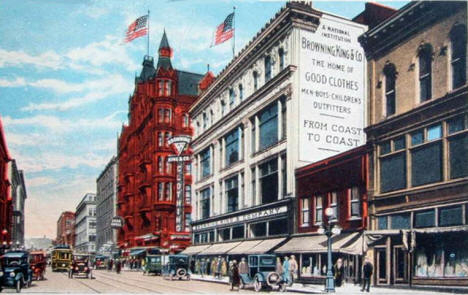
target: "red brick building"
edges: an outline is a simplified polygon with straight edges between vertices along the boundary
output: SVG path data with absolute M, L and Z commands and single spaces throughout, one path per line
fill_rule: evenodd
M 55 241 L 55 245 L 69 245 L 72 247 L 74 246 L 75 236 L 75 212 L 66 211 L 62 212 L 57 222 L 57 237 Z
M 297 214 L 297 233 L 285 244 L 274 252 L 285 254 L 295 254 L 298 259 L 300 270 L 300 276 L 303 281 L 311 281 L 324 280 L 326 275 L 327 237 L 319 232 L 324 223 L 330 222 L 341 229 L 341 233 L 332 236 L 333 264 L 339 258 L 343 259 L 346 273 L 345 277 L 350 281 L 359 280 L 362 262 L 363 246 L 363 232 L 366 228 L 368 223 L 367 189 L 368 167 L 368 146 L 361 146 L 354 149 L 309 165 L 296 170 L 297 194 L 298 199 Z M 324 213 L 329 206 L 334 212 L 334 217 L 329 221 Z
M 9 163 L 11 160 L 8 150 L 1 120 L 0 121 L 0 246 L 3 250 L 5 246 L 9 246 L 11 241 L 12 219 L 12 213 L 11 190 L 11 184 L 8 178 L 9 173 L 8 171 Z
M 191 221 L 191 168 L 189 164 L 185 165 L 184 194 L 185 198 L 182 213 L 178 217 L 176 211 L 177 189 L 176 164 L 168 161 L 168 156 L 175 155 L 176 149 L 168 144 L 168 139 L 177 135 L 193 135 L 187 110 L 197 97 L 201 75 L 174 69 L 171 63 L 172 51 L 164 32 L 159 48 L 159 56 L 156 66 L 151 56 L 145 56 L 141 73 L 135 80 L 135 89 L 129 100 L 129 123 L 123 126 L 119 141 L 118 153 L 119 173 L 117 212 L 124 220 L 124 226 L 119 230 L 118 244 L 123 249 L 151 247 L 170 249 L 173 253 L 182 250 L 190 244 L 189 225 Z M 176 218 L 183 218 L 182 229 L 176 231 Z

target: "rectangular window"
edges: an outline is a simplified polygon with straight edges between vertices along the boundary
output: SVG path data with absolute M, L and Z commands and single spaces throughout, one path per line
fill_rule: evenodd
M 465 84 L 466 82 L 466 48 L 467 44 L 466 33 L 466 26 L 458 25 L 451 33 L 451 57 L 452 79 L 452 88 L 455 89 Z
M 462 206 L 453 206 L 455 207 L 440 208 L 439 211 L 439 226 L 450 226 L 459 225 L 463 224 L 462 211 Z
M 434 227 L 435 225 L 435 211 L 436 210 L 432 209 L 431 210 L 419 211 L 414 212 L 414 227 L 419 228 L 430 227 Z
M 382 193 L 396 190 L 406 188 L 406 157 L 405 153 L 399 153 L 399 154 L 388 156 L 380 159 L 380 184 Z
M 238 181 L 238 177 L 237 175 L 225 181 L 225 185 L 227 200 L 227 208 L 228 208 L 227 212 L 233 212 L 238 210 L 239 206 L 238 201 L 239 203 L 239 190 Z
M 258 88 L 258 74 L 255 70 L 253 73 L 254 90 L 255 92 Z
M 266 56 L 264 59 L 265 75 L 265 83 L 269 81 L 271 78 L 271 58 L 270 56 Z
M 189 213 L 188 212 L 185 216 L 185 231 L 188 232 L 190 231 L 191 219 L 191 214 Z
M 409 229 L 410 227 L 410 214 L 408 213 L 403 213 L 405 214 L 401 214 L 391 215 L 391 228 L 394 229 Z
M 251 182 L 252 202 L 255 206 L 256 202 L 256 171 L 255 173 L 256 169 L 255 168 L 251 168 Z
M 226 112 L 226 104 L 224 100 L 221 100 L 221 112 L 223 116 Z
M 423 102 L 431 99 L 432 95 L 432 90 L 431 92 L 432 87 L 431 74 L 432 57 L 430 53 L 426 52 L 419 55 L 419 71 L 420 93 L 420 101 Z
M 164 109 L 164 122 L 166 123 L 170 123 L 171 121 L 171 109 Z
M 226 157 L 225 162 L 226 166 L 229 166 L 239 160 L 239 129 L 236 127 L 235 129 L 225 136 L 225 155 Z
M 260 144 L 259 142 L 260 149 L 264 149 L 278 142 L 278 108 L 277 103 L 274 103 L 265 109 L 260 113 L 259 118 Z
M 450 178 L 454 179 L 468 176 L 468 135 L 466 132 L 465 134 L 457 135 L 449 139 L 449 150 L 450 172 Z
M 384 155 L 390 153 L 391 151 L 391 142 L 389 141 L 387 141 L 381 144 L 380 145 L 380 155 Z
M 259 166 L 260 170 L 260 180 L 261 196 L 261 200 L 262 204 L 266 204 L 274 202 L 278 200 L 278 159 L 273 159 L 268 162 L 263 164 Z
M 331 220 L 336 220 L 338 217 L 338 207 L 337 209 L 338 203 L 338 197 L 337 192 L 331 192 L 330 197 L 330 207 L 333 211 L 333 216 L 332 214 Z
M 393 140 L 394 146 L 394 151 L 397 151 L 402 150 L 406 148 L 405 136 L 402 136 Z
M 241 102 L 243 99 L 243 88 L 242 84 L 239 84 L 239 98 Z
M 256 117 L 252 118 L 250 122 L 251 130 L 251 153 L 254 153 L 256 150 L 256 137 L 255 118 Z
M 420 130 L 411 134 L 411 142 L 412 146 L 414 146 L 420 144 L 424 142 L 424 130 Z
M 200 156 L 201 158 L 200 162 L 202 173 L 201 172 L 202 178 L 210 175 L 211 173 L 211 166 L 210 153 L 210 149 L 209 147 L 207 148 L 201 152 Z
M 164 138 L 163 133 L 159 132 L 158 133 L 158 145 L 159 147 L 163 147 L 164 145 Z
M 269 230 L 268 235 L 270 236 L 287 234 L 288 232 L 288 220 L 286 219 L 277 219 L 269 222 Z
M 266 236 L 267 232 L 266 231 L 266 222 L 261 222 L 263 223 L 251 224 L 252 232 L 254 237 L 262 237 Z
M 451 134 L 452 134 L 465 129 L 464 118 L 465 117 L 461 116 L 450 120 L 447 122 L 448 126 L 448 133 Z
M 240 226 L 236 226 L 232 228 L 232 239 L 243 239 L 245 235 L 244 230 L 244 226 L 242 225 Z
M 386 75 L 385 80 L 385 87 L 386 107 L 386 115 L 389 116 L 395 114 L 396 109 L 395 88 L 395 79 L 396 78 L 391 75 Z
M 235 103 L 235 93 L 234 89 L 230 88 L 232 89 L 229 89 L 229 101 L 230 109 L 232 109 Z
M 377 227 L 379 230 L 383 230 L 388 229 L 388 217 L 386 216 L 378 216 L 377 219 Z
M 308 226 L 309 224 L 310 209 L 309 204 L 309 198 L 304 198 L 302 199 L 301 200 L 301 225 L 304 226 Z
M 165 196 L 166 200 L 170 201 L 171 199 L 172 201 L 172 182 L 168 182 L 167 184 L 166 182 L 166 192 Z
M 281 101 L 281 105 L 282 111 L 281 109 L 282 117 L 282 123 L 281 121 L 282 127 L 282 134 L 281 138 L 284 139 L 287 137 L 287 110 L 286 99 L 282 99 Z
M 159 200 L 163 200 L 164 198 L 164 183 L 160 182 L 158 184 L 158 192 Z
M 221 241 L 227 241 L 231 239 L 230 236 L 230 228 L 223 228 L 225 229 L 220 229 L 218 230 L 219 236 Z
M 442 128 L 440 124 L 432 126 L 427 129 L 427 140 L 429 141 L 441 138 L 442 136 Z
M 190 205 L 191 203 L 191 185 L 185 185 L 185 204 Z
M 323 220 L 323 196 L 321 195 L 319 196 L 315 196 L 315 223 L 321 223 Z
M 282 180 L 282 188 L 283 192 L 282 193 L 283 197 L 287 195 L 287 168 L 286 155 L 282 155 L 281 158 L 281 162 Z
M 350 216 L 353 217 L 360 217 L 361 215 L 361 201 L 360 203 L 361 198 L 360 191 L 359 187 L 355 186 L 350 189 Z
M 201 219 L 205 219 L 210 217 L 210 206 L 211 192 L 211 188 L 207 188 L 203 190 L 202 190 L 200 194 L 201 196 L 201 202 L 200 200 L 201 206 Z
M 278 50 L 279 58 L 279 65 L 280 71 L 283 70 L 284 66 L 284 52 L 283 48 L 281 48 Z
M 412 187 L 416 186 L 437 182 L 442 180 L 442 142 L 437 142 L 432 144 L 422 146 L 412 150 L 411 152 L 412 174 Z
M 164 109 L 159 109 L 158 112 L 158 120 L 160 123 L 164 121 Z

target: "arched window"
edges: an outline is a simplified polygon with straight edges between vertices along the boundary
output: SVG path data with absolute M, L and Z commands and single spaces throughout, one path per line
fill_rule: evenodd
M 255 70 L 253 73 L 254 92 L 255 91 L 258 89 L 258 74 Z
M 452 89 L 455 89 L 465 84 L 466 82 L 466 61 L 467 41 L 466 26 L 458 24 L 454 26 L 450 32 L 451 46 L 451 59 Z
M 241 102 L 243 99 L 243 85 L 241 84 L 239 84 L 239 98 Z
M 386 102 L 385 104 L 386 108 L 385 112 L 386 116 L 390 116 L 394 114 L 395 114 L 396 108 L 396 93 L 395 84 L 397 73 L 395 65 L 390 63 L 387 63 L 383 70 L 385 77 L 385 98 Z
M 278 50 L 279 60 L 279 67 L 280 71 L 283 70 L 284 66 L 284 50 L 285 49 L 281 48 Z
M 265 75 L 265 82 L 269 81 L 271 78 L 271 58 L 270 56 L 266 56 L 264 59 Z
M 418 54 L 419 66 L 419 83 L 420 101 L 423 102 L 431 99 L 432 95 L 432 46 L 429 44 L 425 44 L 420 46 Z

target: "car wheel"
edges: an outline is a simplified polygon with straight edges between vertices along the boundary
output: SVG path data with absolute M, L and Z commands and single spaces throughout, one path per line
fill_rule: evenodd
M 262 285 L 257 276 L 254 281 L 254 288 L 256 292 L 257 292 L 261 291 L 262 287 Z
M 21 292 L 21 282 L 22 281 L 18 280 L 16 282 L 16 292 L 19 293 Z

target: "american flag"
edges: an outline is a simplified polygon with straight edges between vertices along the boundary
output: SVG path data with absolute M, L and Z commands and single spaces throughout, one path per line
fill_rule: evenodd
M 126 37 L 124 41 L 127 43 L 139 37 L 146 35 L 148 32 L 148 28 L 147 24 L 148 20 L 148 15 L 145 15 L 138 18 L 133 22 L 129 25 L 126 35 Z
M 214 42 L 214 46 L 222 43 L 228 40 L 233 37 L 234 31 L 233 24 L 234 12 L 227 16 L 223 23 L 218 26 L 215 35 Z

